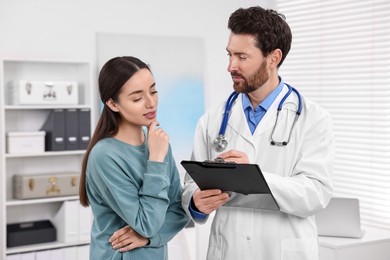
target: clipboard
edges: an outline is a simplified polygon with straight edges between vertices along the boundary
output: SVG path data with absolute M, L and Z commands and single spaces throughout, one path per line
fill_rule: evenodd
M 274 198 L 268 185 L 258 165 L 256 164 L 237 164 L 233 162 L 199 161 L 194 161 L 182 160 L 181 164 L 192 178 L 201 190 L 212 189 L 219 189 L 225 192 L 234 192 L 246 195 L 261 201 L 256 204 L 263 204 L 264 206 L 259 205 L 257 208 L 262 208 L 266 209 L 279 210 L 279 206 Z M 261 194 L 261 196 L 252 197 L 254 195 L 258 195 Z

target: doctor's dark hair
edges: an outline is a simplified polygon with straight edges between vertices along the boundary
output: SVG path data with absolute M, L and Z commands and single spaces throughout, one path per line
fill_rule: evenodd
M 135 57 L 127 56 L 122 57 L 115 57 L 106 62 L 100 71 L 98 81 L 99 86 L 100 98 L 103 104 L 103 108 L 98 122 L 94 132 L 90 141 L 83 159 L 80 181 L 79 193 L 80 204 L 86 207 L 89 206 L 89 202 L 86 190 L 86 171 L 88 159 L 91 150 L 99 140 L 115 135 L 118 130 L 121 118 L 119 113 L 112 111 L 105 103 L 111 99 L 115 102 L 118 102 L 119 95 L 124 84 L 137 72 L 142 69 L 150 70 L 149 66 L 139 59 Z
M 228 27 L 233 34 L 247 34 L 254 35 L 256 40 L 257 46 L 262 52 L 266 58 L 270 53 L 276 49 L 280 49 L 282 52 L 282 57 L 278 67 L 281 66 L 290 49 L 292 40 L 292 34 L 289 26 L 285 20 L 285 16 L 271 9 L 266 10 L 259 6 L 257 6 L 246 8 L 248 9 L 241 8 L 232 13 L 230 17 L 229 16 Z

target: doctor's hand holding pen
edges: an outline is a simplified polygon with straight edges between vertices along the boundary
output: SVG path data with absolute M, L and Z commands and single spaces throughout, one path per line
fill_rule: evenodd
M 220 158 L 227 162 L 234 162 L 238 164 L 250 163 L 249 162 L 249 160 L 246 154 L 243 152 L 236 150 L 231 150 L 227 151 L 218 155 L 218 158 Z
M 215 210 L 222 206 L 227 202 L 228 202 L 230 198 L 229 194 L 218 189 L 214 189 L 204 190 L 197 189 L 193 195 L 193 202 L 195 207 L 201 212 L 205 214 L 210 214 Z M 239 164 L 244 163 L 249 163 L 247 155 L 243 152 L 236 150 L 230 150 L 225 152 L 218 155 L 218 157 L 226 161 L 234 162 Z

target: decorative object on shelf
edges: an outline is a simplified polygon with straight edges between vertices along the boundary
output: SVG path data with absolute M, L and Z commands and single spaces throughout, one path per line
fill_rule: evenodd
M 28 222 L 9 224 L 7 226 L 7 247 L 11 247 L 27 245 L 56 241 L 56 230 L 53 224 L 48 220 L 41 220 L 43 221 Z
M 45 131 L 35 131 L 31 132 L 7 132 L 7 153 L 11 154 L 24 153 L 41 153 L 45 151 Z
M 69 172 L 65 173 L 55 173 L 49 174 L 31 175 L 27 175 L 15 174 L 13 177 L 13 197 L 17 199 L 27 199 L 40 198 L 51 197 L 66 196 L 77 195 L 79 191 L 79 172 Z
M 10 91 L 13 105 L 44 105 L 48 104 L 53 105 L 77 105 L 79 102 L 79 96 L 78 81 L 40 81 L 20 80 L 11 86 L 12 90 Z

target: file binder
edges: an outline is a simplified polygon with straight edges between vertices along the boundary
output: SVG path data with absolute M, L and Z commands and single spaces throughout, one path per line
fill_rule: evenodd
M 79 200 L 70 200 L 68 201 L 64 201 L 61 207 L 52 220 L 54 225 L 56 226 L 57 232 L 57 241 L 65 243 L 78 242 L 79 238 L 78 213 L 78 208 Z
M 256 164 L 238 164 L 231 162 L 224 162 L 206 161 L 202 162 L 198 161 L 189 161 L 183 160 L 181 164 L 192 178 L 201 190 L 214 189 L 219 189 L 225 192 L 234 192 L 246 195 L 247 198 L 253 200 L 256 195 L 258 199 L 261 203 L 257 202 L 255 208 L 274 210 L 279 210 L 279 206 L 274 198 L 268 185 L 258 165 Z M 252 207 L 244 201 L 238 206 L 248 207 Z
M 41 129 L 41 130 L 46 132 L 45 141 L 45 151 L 61 151 L 65 150 L 65 111 L 62 109 L 54 109 L 49 115 Z
M 78 230 L 79 236 L 78 241 L 83 242 L 90 241 L 91 230 L 93 218 L 91 207 L 83 207 L 79 202 L 78 205 Z
M 57 240 L 65 243 L 76 242 L 89 243 L 90 239 L 90 233 L 92 225 L 93 217 L 92 212 L 90 207 L 85 208 L 80 204 L 78 200 L 71 200 L 67 201 L 64 201 L 62 205 L 52 220 L 57 229 Z
M 78 150 L 79 148 L 79 140 L 78 113 L 77 109 L 67 109 L 65 113 L 65 134 L 66 138 L 65 139 L 65 149 L 68 150 Z
M 91 120 L 90 109 L 79 109 L 78 121 L 79 135 L 79 149 L 84 151 L 87 147 L 89 143 L 91 134 Z

